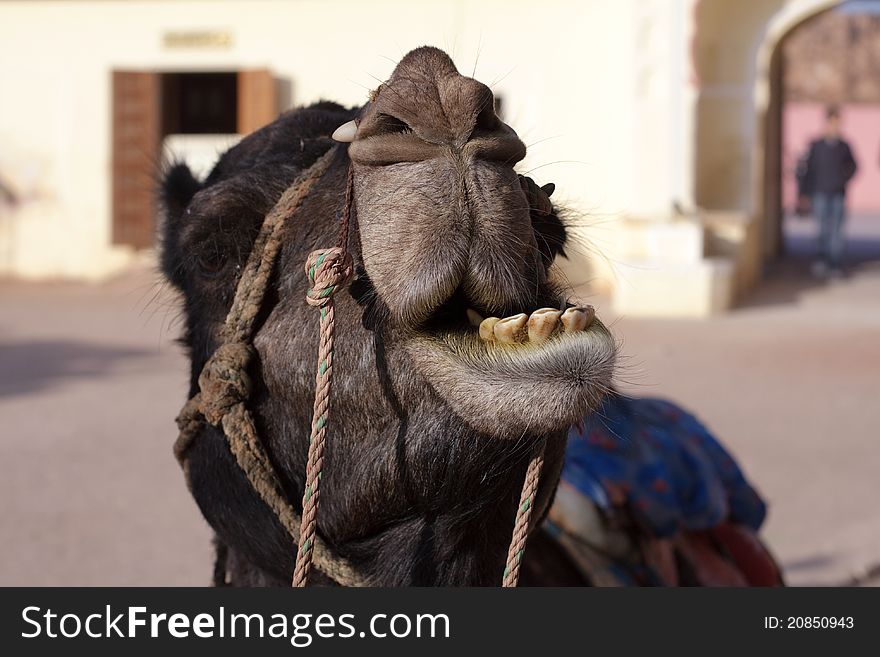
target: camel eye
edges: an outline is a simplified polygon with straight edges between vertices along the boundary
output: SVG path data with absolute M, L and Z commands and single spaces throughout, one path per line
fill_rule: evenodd
M 196 261 L 199 273 L 203 278 L 214 279 L 221 275 L 225 270 L 229 259 L 227 254 L 217 248 L 211 248 L 197 256 Z

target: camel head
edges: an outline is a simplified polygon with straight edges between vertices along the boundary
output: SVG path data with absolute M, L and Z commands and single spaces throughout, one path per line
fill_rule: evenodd
M 614 359 L 613 340 L 589 309 L 569 308 L 563 292 L 548 279 L 549 264 L 564 245 L 565 229 L 553 213 L 545 191 L 520 180 L 513 167 L 525 156 L 526 148 L 515 132 L 495 115 L 493 94 L 485 84 L 459 74 L 448 55 L 434 48 L 422 48 L 405 56 L 343 138 L 350 138 L 349 154 L 353 166 L 362 262 L 366 276 L 421 375 L 465 422 L 483 432 L 502 438 L 516 438 L 525 433 L 554 431 L 571 424 L 591 410 L 609 385 Z
M 550 276 L 553 259 L 563 251 L 567 234 L 550 199 L 553 189 L 517 175 L 514 166 L 525 156 L 525 144 L 495 115 L 493 94 L 486 85 L 459 74 L 447 54 L 425 46 L 406 55 L 365 106 L 350 110 L 328 102 L 289 112 L 226 152 L 204 182 L 196 179 L 182 162 L 169 169 L 162 186 L 165 205 L 162 258 L 164 275 L 182 294 L 186 344 L 191 362 L 191 394 L 197 392 L 198 373 L 213 352 L 240 273 L 263 219 L 289 184 L 335 143 L 343 142 L 331 166 L 285 226 L 282 251 L 258 320 L 249 407 L 290 500 L 298 504 L 302 494 L 318 344 L 318 313 L 304 303 L 307 284 L 302 265 L 313 248 L 334 246 L 351 166 L 354 209 L 350 246 L 357 276 L 346 293 L 336 294 L 335 375 L 319 534 L 380 584 L 497 584 L 527 462 L 529 441 L 549 437 L 546 473 L 537 504 L 545 511 L 558 479 L 567 428 L 595 408 L 612 379 L 615 341 L 590 309 L 573 306 Z M 193 448 L 189 468 L 192 493 L 219 537 L 258 578 L 241 576 L 246 583 L 287 582 L 294 563 L 288 539 L 242 477 L 216 428 L 208 426 Z

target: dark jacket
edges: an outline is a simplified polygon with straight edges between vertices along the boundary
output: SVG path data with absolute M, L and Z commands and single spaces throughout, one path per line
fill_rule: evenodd
M 822 138 L 812 142 L 807 156 L 806 169 L 802 183 L 803 194 L 809 195 L 817 193 L 832 194 L 843 194 L 847 184 L 857 170 L 857 166 L 848 143 L 842 139 L 829 140 Z

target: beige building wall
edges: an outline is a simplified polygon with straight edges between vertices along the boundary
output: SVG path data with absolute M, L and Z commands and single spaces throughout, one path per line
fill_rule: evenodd
M 486 81 L 503 100 L 504 116 L 530 147 L 521 169 L 541 182 L 555 181 L 558 198 L 572 208 L 577 233 L 564 272 L 572 283 L 588 281 L 614 292 L 626 285 L 627 312 L 656 306 L 640 302 L 642 289 L 671 289 L 686 307 L 668 310 L 673 314 L 705 314 L 719 309 L 719 300 L 705 298 L 705 292 L 728 286 L 726 298 L 733 299 L 755 281 L 765 253 L 772 251 L 773 217 L 766 216 L 765 161 L 772 56 L 781 37 L 797 23 L 837 3 L 830 0 L 547 0 L 541 3 L 515 0 L 373 0 L 248 0 L 118 2 L 18 0 L 0 2 L 0 180 L 15 191 L 19 203 L 0 208 L 0 275 L 103 277 L 132 260 L 133 252 L 111 245 L 111 118 L 110 79 L 112 70 L 217 71 L 265 67 L 290 82 L 290 102 L 303 105 L 324 98 L 359 105 L 407 50 L 428 43 L 450 51 L 461 71 Z M 208 47 L 168 47 L 165 35 L 196 30 L 219 34 L 221 43 Z M 671 235 L 685 235 L 659 258 Z M 679 286 L 694 279 L 693 295 Z M 717 258 L 733 260 L 733 268 L 718 264 Z
M 620 73 L 633 70 L 636 39 L 633 1 L 545 2 L 537 11 L 533 3 L 504 0 L 477 2 L 334 1 L 92 2 L 73 0 L 66 2 L 5 2 L 0 5 L 0 83 L 5 101 L 0 105 L 0 176 L 16 189 L 20 204 L 4 210 L 0 232 L 0 272 L 28 276 L 100 276 L 122 265 L 130 254 L 124 249 L 110 246 L 111 117 L 110 76 L 112 69 L 203 71 L 266 67 L 291 82 L 292 100 L 297 105 L 328 97 L 349 104 L 363 103 L 369 90 L 389 74 L 395 61 L 412 47 L 432 43 L 450 52 L 461 69 L 489 83 L 503 97 L 505 117 L 531 146 L 523 168 L 542 181 L 556 181 L 563 199 L 602 218 L 617 216 L 635 196 L 634 139 L 636 125 L 633 80 Z M 229 35 L 227 47 L 168 48 L 162 42 L 168 32 L 207 30 Z

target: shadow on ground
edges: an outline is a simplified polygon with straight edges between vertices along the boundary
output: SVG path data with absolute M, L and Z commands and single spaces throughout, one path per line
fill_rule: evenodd
M 156 355 L 147 349 L 110 347 L 82 342 L 61 340 L 34 340 L 8 343 L 0 343 L 0 397 L 23 395 L 47 389 L 72 380 L 101 378 L 111 373 L 121 361 Z
M 762 281 L 753 293 L 739 305 L 740 309 L 797 303 L 805 293 L 830 285 L 835 282 L 815 278 L 810 271 L 817 249 L 816 222 L 811 218 L 798 218 L 790 217 L 785 220 L 784 257 L 767 263 Z M 880 277 L 880 217 L 868 216 L 857 216 L 848 219 L 846 249 L 844 268 L 845 278 Z

